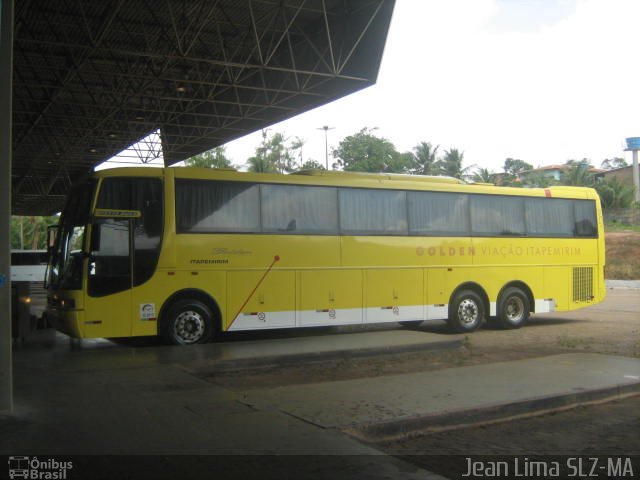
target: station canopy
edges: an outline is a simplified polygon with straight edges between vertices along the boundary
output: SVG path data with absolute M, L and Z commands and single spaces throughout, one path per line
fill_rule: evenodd
M 65 0 L 15 0 L 13 96 L 13 122 L 12 213 L 18 215 L 46 215 L 60 210 L 69 187 L 95 166 L 159 129 L 165 164 L 170 165 L 373 84 L 376 79 L 395 0 Z

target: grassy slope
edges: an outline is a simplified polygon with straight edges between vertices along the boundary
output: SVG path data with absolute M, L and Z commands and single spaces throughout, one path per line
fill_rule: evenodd
M 605 277 L 608 279 L 617 279 L 636 280 L 640 279 L 640 231 L 621 231 L 616 228 L 612 230 L 607 224 L 606 229 L 606 258 Z

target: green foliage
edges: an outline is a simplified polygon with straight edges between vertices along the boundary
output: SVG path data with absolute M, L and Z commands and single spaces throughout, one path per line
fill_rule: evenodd
M 414 164 L 411 170 L 411 173 L 421 175 L 438 175 L 440 171 L 438 164 L 438 160 L 437 153 L 439 145 L 434 146 L 429 142 L 422 141 L 414 147 L 413 154 L 413 160 Z
M 614 177 L 606 181 L 598 183 L 595 187 L 600 197 L 602 205 L 604 209 L 618 209 L 627 208 L 631 206 L 634 200 L 635 187 L 631 184 L 620 181 Z
M 501 184 L 505 186 L 522 186 L 521 178 L 523 173 L 533 169 L 532 165 L 520 159 L 514 159 L 509 157 L 505 159 L 503 170 L 504 172 L 501 179 Z
M 189 167 L 216 168 L 220 169 L 229 168 L 233 168 L 231 161 L 226 155 L 226 150 L 224 146 L 220 146 L 185 160 L 185 165 Z
M 583 159 L 581 160 L 568 160 L 565 165 L 561 173 L 560 182 L 562 185 L 575 186 L 594 186 L 594 178 L 593 173 L 589 171 L 592 167 L 588 159 Z
M 326 170 L 325 165 L 323 165 L 317 161 L 312 159 L 309 159 L 301 165 L 300 169 L 301 171 L 308 170 Z
M 364 128 L 357 133 L 344 138 L 339 144 L 337 148 L 333 150 L 332 154 L 337 160 L 338 165 L 342 166 L 345 171 L 382 172 L 402 173 L 409 172 L 413 166 L 413 155 L 409 153 L 400 154 L 391 142 L 386 139 L 373 135 L 371 129 Z
M 304 165 L 303 154 L 303 147 L 306 141 L 300 137 L 296 137 L 290 142 L 289 149 L 291 154 L 297 158 L 297 162 L 301 165 Z
M 299 159 L 302 161 L 302 148 L 304 141 L 298 137 L 288 146 L 284 134 L 277 132 L 269 136 L 267 130 L 262 130 L 262 142 L 255 150 L 255 155 L 249 158 L 247 162 L 247 167 L 250 172 L 270 173 L 289 173 L 299 169 L 296 159 L 296 152 L 298 152 Z
M 605 159 L 601 164 L 601 168 L 608 170 L 626 167 L 628 164 L 624 158 L 620 157 L 615 157 L 611 159 Z
M 532 165 L 524 161 L 519 159 L 507 158 L 504 163 L 504 167 L 503 167 L 505 174 L 513 176 L 517 176 L 522 173 L 533 169 Z
M 543 171 L 534 171 L 526 174 L 522 176 L 522 186 L 527 187 L 539 188 L 543 188 L 561 184 L 553 176 Z
M 29 250 L 46 249 L 47 227 L 58 223 L 59 217 L 57 216 L 42 217 L 34 216 L 11 216 L 11 249 L 25 249 Z
M 496 175 L 495 173 L 486 168 L 476 168 L 471 178 L 474 182 L 481 183 L 495 183 L 495 179 Z
M 463 161 L 464 153 L 455 148 L 451 148 L 445 151 L 444 156 L 438 162 L 439 169 L 441 174 L 457 178 L 461 178 L 466 175 L 471 167 L 462 167 Z
M 249 172 L 262 173 L 278 173 L 275 165 L 271 163 L 265 158 L 261 156 L 257 156 L 250 157 L 247 162 L 247 168 Z

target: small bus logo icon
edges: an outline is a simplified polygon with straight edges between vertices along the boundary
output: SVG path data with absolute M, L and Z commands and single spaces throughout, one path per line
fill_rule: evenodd
M 8 460 L 9 471 L 9 475 L 10 479 L 19 478 L 29 479 L 29 456 L 10 456 Z

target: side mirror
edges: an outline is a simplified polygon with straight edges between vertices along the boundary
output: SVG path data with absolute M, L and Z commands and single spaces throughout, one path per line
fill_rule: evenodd
M 58 231 L 58 227 L 57 225 L 47 226 L 47 251 L 48 255 L 51 255 L 53 251 L 55 245 L 55 241 L 57 236 Z

